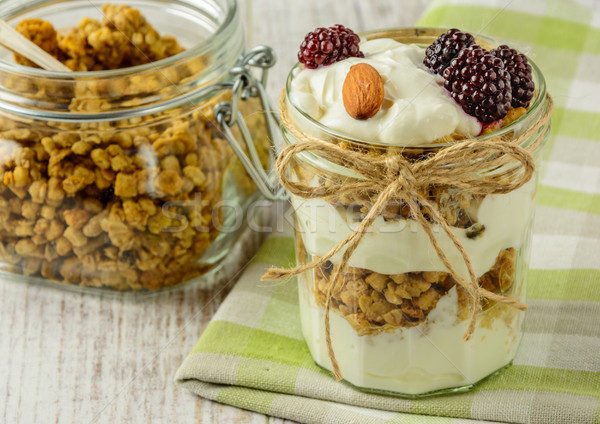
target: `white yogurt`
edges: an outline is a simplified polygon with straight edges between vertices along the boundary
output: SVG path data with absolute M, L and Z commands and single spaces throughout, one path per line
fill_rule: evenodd
M 426 144 L 453 133 L 468 137 L 477 136 L 481 131 L 481 125 L 476 118 L 466 114 L 458 104 L 454 102 L 442 86 L 443 78 L 432 74 L 422 64 L 426 49 L 418 46 L 403 44 L 391 39 L 377 39 L 361 43 L 361 49 L 365 54 L 365 58 L 350 58 L 326 67 L 315 69 L 297 69 L 292 81 L 289 95 L 291 102 L 320 123 L 332 129 L 360 138 L 392 145 L 411 145 Z M 384 84 L 385 98 L 382 108 L 375 116 L 367 120 L 356 120 L 349 116 L 344 107 L 342 97 L 342 86 L 350 67 L 359 63 L 368 63 L 380 73 Z
M 457 321 L 458 306 L 456 289 L 452 288 L 438 303 L 423 323 L 416 327 L 400 329 L 394 332 L 363 336 L 359 336 L 346 320 L 334 312 L 330 313 L 330 325 L 334 352 L 345 380 L 359 387 L 409 394 L 420 394 L 451 387 L 459 387 L 474 384 L 509 363 L 514 358 L 520 337 L 521 313 L 515 313 L 504 306 L 497 306 L 480 315 L 476 329 L 469 342 L 462 341 L 468 321 Z M 325 368 L 331 370 L 331 364 L 327 352 L 324 333 L 324 309 L 316 304 L 312 291 L 313 281 L 308 282 L 303 275 L 299 280 L 300 310 L 304 337 L 315 362 Z M 504 318 L 496 318 L 487 322 L 484 315 L 499 307 L 504 308 Z

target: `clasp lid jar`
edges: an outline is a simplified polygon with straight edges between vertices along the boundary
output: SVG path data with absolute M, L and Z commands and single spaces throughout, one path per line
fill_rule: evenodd
M 121 290 L 154 290 L 174 285 L 217 270 L 243 229 L 236 221 L 259 191 L 272 198 L 274 194 L 264 185 L 270 161 L 270 145 L 273 115 L 263 87 L 275 58 L 271 49 L 263 45 L 246 52 L 236 3 L 232 0 L 173 1 L 132 1 L 125 5 L 108 5 L 95 1 L 6 1 L 0 7 L 0 16 L 12 24 L 37 17 L 52 24 L 40 26 L 35 20 L 27 29 L 50 41 L 55 29 L 56 55 L 75 71 L 71 73 L 56 73 L 14 63 L 11 52 L 0 51 L 0 198 L 2 218 L 0 257 L 2 269 L 38 280 L 57 281 L 80 287 L 94 286 Z M 262 74 L 257 78 L 250 68 L 257 68 Z M 250 173 L 245 169 L 250 163 L 255 164 Z M 238 207 L 227 208 L 228 201 Z

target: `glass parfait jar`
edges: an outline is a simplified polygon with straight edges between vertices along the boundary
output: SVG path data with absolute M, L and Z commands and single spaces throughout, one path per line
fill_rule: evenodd
M 303 334 L 315 363 L 335 373 L 334 360 L 344 380 L 360 389 L 413 397 L 467 389 L 512 362 L 521 337 L 522 310 L 483 295 L 475 306 L 468 286 L 459 283 L 443 263 L 422 226 L 417 221 L 408 204 L 396 198 L 384 205 L 382 211 L 364 231 L 364 235 L 335 282 L 334 277 L 346 248 L 298 275 L 300 311 Z M 418 204 L 440 247 L 464 281 L 470 281 L 465 259 L 425 206 L 425 200 L 435 207 L 467 253 L 479 287 L 489 293 L 524 303 L 537 174 L 536 170 L 528 181 L 514 190 L 495 194 L 476 194 L 452 184 L 420 184 L 419 193 L 424 201 Z M 314 264 L 351 236 L 367 216 L 381 194 L 370 190 L 373 185 L 363 185 L 367 179 L 350 157 L 333 161 L 323 150 L 306 147 L 298 150 L 287 163 L 289 188 L 295 219 L 297 266 Z M 289 147 L 306 142 L 306 137 L 361 154 L 375 166 L 400 155 L 411 165 L 426 160 L 445 148 L 459 144 L 460 140 L 447 143 L 416 146 L 392 146 L 348 136 L 325 126 L 312 118 L 290 100 L 290 88 L 295 74 L 294 69 L 289 75 L 282 103 L 284 139 Z M 540 152 L 549 134 L 551 101 L 546 94 L 544 77 L 531 61 L 536 89 L 534 97 L 526 113 L 504 127 L 475 138 L 477 142 L 510 143 L 518 139 L 521 147 L 530 150 L 536 163 L 541 160 Z M 478 164 L 478 171 L 468 176 L 476 182 L 492 179 L 510 184 L 523 175 L 521 162 L 508 159 L 502 163 Z M 391 38 L 403 43 L 430 44 L 444 31 L 434 29 L 403 29 L 363 34 L 366 39 Z M 468 332 L 473 307 L 480 309 L 468 342 L 462 339 Z M 498 157 L 492 152 L 486 160 L 497 161 Z M 342 190 L 353 185 L 358 188 L 354 191 Z M 325 318 L 329 300 L 329 319 Z M 331 343 L 328 350 L 328 331 Z
M 258 47 L 245 54 L 244 38 L 235 0 L 176 1 L 132 0 L 127 5 L 137 9 L 160 34 L 169 34 L 162 45 L 156 44 L 156 32 L 147 32 L 146 21 L 130 10 L 119 16 L 120 5 L 101 10 L 99 2 L 84 0 L 42 0 L 28 3 L 15 0 L 2 3 L 0 15 L 11 24 L 34 17 L 49 21 L 62 35 L 64 44 L 78 39 L 67 32 L 81 22 L 79 28 L 98 26 L 102 18 L 137 43 L 134 54 L 151 55 L 137 65 L 118 69 L 94 71 L 94 63 L 72 64 L 93 69 L 87 72 L 58 73 L 16 64 L 7 50 L 0 53 L 0 269 L 35 282 L 59 282 L 75 288 L 89 287 L 120 291 L 154 291 L 194 279 L 208 281 L 244 231 L 243 216 L 252 200 L 261 195 L 245 166 L 249 168 L 263 192 L 270 195 L 256 170 L 270 167 L 269 107 L 264 95 L 265 70 L 275 62 L 270 48 Z M 178 43 L 185 49 L 160 60 L 151 61 L 156 49 L 169 49 Z M 262 82 L 251 71 L 251 66 L 264 70 Z M 109 45 L 114 39 L 103 39 L 113 53 L 121 47 Z M 229 255 L 231 268 L 242 265 Z M 249 237 L 261 237 L 255 231 Z M 242 251 L 237 261 L 246 257 Z M 83 60 L 74 55 L 72 61 Z

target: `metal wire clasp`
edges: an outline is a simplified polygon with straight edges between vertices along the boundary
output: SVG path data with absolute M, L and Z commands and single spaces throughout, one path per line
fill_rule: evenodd
M 268 76 L 268 70 L 275 64 L 276 58 L 274 52 L 270 47 L 261 45 L 253 48 L 240 58 L 230 72 L 233 77 L 231 84 L 232 98 L 231 102 L 219 102 L 214 109 L 214 116 L 223 134 L 262 194 L 269 200 L 283 200 L 287 198 L 285 191 L 277 182 L 275 175 L 269 176 L 261 164 L 252 136 L 247 126 L 243 116 L 239 111 L 240 102 L 252 97 L 258 97 L 264 110 L 269 140 L 273 142 L 280 129 L 279 116 L 269 101 L 265 88 Z M 242 143 L 236 138 L 231 129 L 236 124 L 243 139 Z M 254 76 L 251 68 L 257 68 L 262 71 L 259 79 Z M 271 163 L 275 160 L 271 156 Z

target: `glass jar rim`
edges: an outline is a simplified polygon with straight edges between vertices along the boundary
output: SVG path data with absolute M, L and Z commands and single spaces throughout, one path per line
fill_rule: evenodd
M 79 71 L 67 72 L 51 71 L 40 68 L 35 68 L 0 60 L 0 71 L 8 72 L 29 77 L 40 77 L 54 79 L 71 80 L 81 78 L 105 78 L 120 77 L 142 72 L 149 70 L 161 68 L 198 56 L 204 53 L 208 50 L 224 36 L 225 30 L 235 22 L 235 16 L 238 10 L 237 2 L 234 0 L 217 0 L 225 6 L 226 14 L 221 24 L 205 39 L 191 47 L 175 55 L 156 61 L 130 67 L 110 70 L 90 71 Z M 11 9 L 8 11 L 14 15 L 36 8 L 37 3 L 48 3 L 45 1 L 40 1 L 36 2 L 24 2 L 17 8 Z M 7 19 L 4 13 L 2 19 Z M 65 0 L 58 0 L 62 3 Z M 186 5 L 191 6 L 188 2 Z
M 228 75 L 239 59 L 245 48 L 244 34 L 239 23 L 239 11 L 235 0 L 176 0 L 168 3 L 185 22 L 198 22 L 206 31 L 206 35 L 196 37 L 196 32 L 189 42 L 193 46 L 173 56 L 145 64 L 112 70 L 81 72 L 55 72 L 19 65 L 6 60 L 0 60 L 0 79 L 23 81 L 35 85 L 52 84 L 63 88 L 64 97 L 46 97 L 40 102 L 26 91 L 15 91 L 0 84 L 0 113 L 10 114 L 17 119 L 29 119 L 78 124 L 96 122 L 106 122 L 150 116 L 157 116 L 164 111 L 185 107 L 193 107 L 200 102 L 229 88 Z M 143 80 L 146 76 L 163 82 L 147 89 L 141 89 L 133 93 L 141 102 L 130 102 L 131 93 L 124 96 L 119 90 L 105 95 L 98 93 L 97 98 L 113 102 L 111 109 L 91 112 L 65 109 L 63 104 L 71 102 L 75 90 L 81 90 L 88 86 L 92 88 Z M 35 0 L 25 5 L 11 5 L 0 7 L 0 16 L 11 16 L 16 19 L 28 16 L 62 13 L 69 17 L 71 9 L 79 7 L 85 13 L 98 6 L 90 0 Z M 172 81 L 169 73 L 198 63 L 204 57 L 212 58 L 202 70 L 196 71 L 188 78 Z M 135 0 L 130 2 L 129 6 L 162 11 L 165 6 L 164 0 Z M 61 4 L 62 9 L 53 9 L 48 6 Z M 165 87 L 170 87 L 168 93 L 163 92 Z M 177 37 L 177 28 L 172 36 Z
M 450 146 L 464 141 L 464 139 L 441 143 L 435 143 L 412 145 L 380 143 L 356 137 L 342 131 L 336 130 L 321 123 L 303 110 L 291 100 L 290 93 L 295 70 L 301 67 L 301 63 L 297 62 L 290 71 L 286 80 L 285 93 L 286 102 L 312 126 L 327 135 L 336 138 L 358 145 L 384 149 L 413 148 L 441 148 Z M 472 140 L 477 140 L 481 141 L 505 135 L 512 132 L 526 121 L 538 113 L 546 97 L 546 84 L 543 74 L 533 60 L 528 56 L 528 62 L 531 66 L 536 88 L 530 106 L 524 114 L 507 125 L 489 133 L 470 138 Z M 410 27 L 408 28 L 395 28 L 371 31 L 359 33 L 360 37 L 368 40 L 380 38 L 379 34 L 392 35 L 407 31 L 413 33 L 412 35 L 418 37 L 428 30 L 438 35 L 446 32 L 449 28 L 438 28 Z M 495 40 L 485 36 L 477 35 L 476 40 L 482 41 L 487 44 L 496 45 Z

